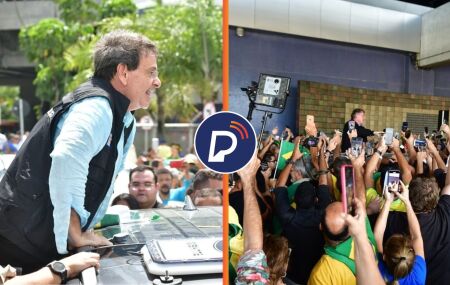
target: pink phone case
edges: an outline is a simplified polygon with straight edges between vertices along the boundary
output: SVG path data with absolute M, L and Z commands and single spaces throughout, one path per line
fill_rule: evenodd
M 347 200 L 346 180 L 346 176 L 345 174 L 346 168 L 352 168 L 353 170 L 353 166 L 348 164 L 346 165 L 342 165 L 341 168 L 341 193 L 341 201 L 343 205 L 343 212 L 347 214 L 348 213 Z M 355 180 L 354 173 L 352 170 L 353 178 L 353 184 L 352 189 L 353 187 L 353 197 L 354 199 L 355 189 Z

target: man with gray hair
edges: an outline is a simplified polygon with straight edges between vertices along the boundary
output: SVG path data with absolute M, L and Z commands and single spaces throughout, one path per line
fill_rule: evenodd
M 91 230 L 104 216 L 113 190 L 114 180 L 123 166 L 124 160 L 135 136 L 135 118 L 131 112 L 141 108 L 147 108 L 155 90 L 162 85 L 158 77 L 156 46 L 145 36 L 127 30 L 117 30 L 104 35 L 97 44 L 94 51 L 94 76 L 67 95 L 40 119 L 33 129 L 0 183 L 0 265 L 9 264 L 23 268 L 24 273 L 30 272 L 67 253 L 69 249 L 90 245 L 97 246 L 111 244 L 108 240 L 94 234 Z

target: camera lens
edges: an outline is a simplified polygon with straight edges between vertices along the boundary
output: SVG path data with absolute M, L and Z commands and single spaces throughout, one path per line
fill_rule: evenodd
M 277 83 L 279 83 L 279 79 L 275 79 L 274 82 L 275 83 L 279 84 Z

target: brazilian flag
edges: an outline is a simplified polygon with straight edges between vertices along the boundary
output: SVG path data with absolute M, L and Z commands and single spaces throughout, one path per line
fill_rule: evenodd
M 286 165 L 286 161 L 292 156 L 294 150 L 295 144 L 287 141 L 282 141 L 281 144 L 278 160 L 277 164 L 277 168 L 280 170 L 284 169 Z M 305 147 L 301 145 L 300 144 L 299 148 L 301 152 L 305 155 L 309 155 L 310 154 L 309 150 Z

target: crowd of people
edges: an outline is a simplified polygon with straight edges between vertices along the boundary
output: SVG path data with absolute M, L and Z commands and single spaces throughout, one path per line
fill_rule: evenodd
M 450 176 L 447 161 L 450 149 L 450 127 L 444 123 L 434 134 L 414 134 L 406 128 L 389 138 L 389 130 L 375 132 L 364 127 L 365 112 L 361 109 L 355 109 L 342 131 L 337 130 L 329 137 L 318 129 L 313 121 L 307 121 L 304 135 L 294 136 L 291 130 L 286 129 L 278 140 L 276 129 L 264 140 L 251 163 L 233 175 L 229 196 L 229 208 L 230 284 L 307 284 L 311 285 L 364 284 L 447 284 L 450 279 Z M 420 135 L 426 143 L 418 143 Z
M 0 154 L 16 154 L 26 139 L 28 134 L 26 132 L 22 137 L 18 134 L 14 133 L 10 133 L 6 135 L 4 134 L 0 131 Z
M 185 155 L 181 153 L 179 145 L 174 148 L 173 145 L 171 154 L 161 155 L 161 151 L 155 151 L 151 148 L 145 153 L 138 157 L 133 168 L 122 170 L 127 173 L 128 184 L 127 189 L 112 199 L 111 206 L 118 205 L 124 205 L 132 210 L 139 209 L 184 207 L 187 195 L 195 206 L 222 206 L 222 175 L 211 171 L 205 168 L 198 159 L 196 155 L 189 153 Z M 164 149 L 165 145 L 159 146 Z

